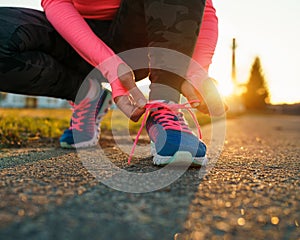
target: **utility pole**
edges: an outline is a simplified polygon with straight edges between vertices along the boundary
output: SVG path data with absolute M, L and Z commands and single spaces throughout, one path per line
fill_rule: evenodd
M 234 38 L 233 37 L 232 44 L 232 74 L 231 74 L 233 85 L 234 83 L 235 90 L 237 87 L 236 71 L 236 59 L 235 52 L 237 47 L 236 43 L 236 39 Z

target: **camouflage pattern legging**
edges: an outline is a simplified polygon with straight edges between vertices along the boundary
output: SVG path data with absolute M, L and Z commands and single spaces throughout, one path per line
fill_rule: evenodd
M 75 99 L 77 92 L 84 79 L 93 67 L 83 60 L 73 49 L 55 30 L 46 18 L 44 12 L 32 9 L 0 7 L 0 91 L 6 92 L 53 97 L 71 100 Z M 197 39 L 206 0 L 123 0 L 118 12 L 112 21 L 86 20 L 89 25 L 96 34 L 100 38 L 117 53 L 127 50 L 142 47 L 162 47 L 172 49 L 191 56 Z M 179 89 L 183 79 L 169 72 L 152 70 L 150 76 L 150 81 L 160 83 Z M 150 74 L 148 69 L 142 69 L 135 72 L 137 81 Z M 132 59 L 124 59 L 128 65 L 134 64 Z M 149 60 L 148 55 L 143 58 L 145 62 Z

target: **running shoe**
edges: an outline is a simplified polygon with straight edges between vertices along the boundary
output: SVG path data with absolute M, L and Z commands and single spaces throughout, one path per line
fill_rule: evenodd
M 63 148 L 79 148 L 92 147 L 97 145 L 99 140 L 100 134 L 101 129 L 100 128 L 101 122 L 104 116 L 108 111 L 112 103 L 112 96 L 110 91 L 106 89 L 101 90 L 98 94 L 93 100 L 88 97 L 82 100 L 79 104 L 71 103 L 73 112 L 69 128 L 65 130 L 63 134 L 60 138 L 60 146 Z
M 207 161 L 206 154 L 206 146 L 204 142 L 192 132 L 184 118 L 183 113 L 178 110 L 172 108 L 172 102 L 163 101 L 160 107 L 152 110 L 149 115 L 146 124 L 146 129 L 151 141 L 151 152 L 153 156 L 153 163 L 156 165 L 165 165 L 173 162 L 180 163 L 189 162 L 196 166 L 201 166 L 206 165 Z

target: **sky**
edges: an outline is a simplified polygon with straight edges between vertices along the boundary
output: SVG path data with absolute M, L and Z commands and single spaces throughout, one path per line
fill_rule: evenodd
M 253 0 L 249 1 L 243 0 L 213 0 L 219 21 L 219 37 L 217 46 L 210 70 L 210 76 L 216 79 L 219 83 L 220 89 L 224 95 L 230 94 L 232 89 L 231 76 L 231 50 L 232 38 L 236 38 L 237 45 L 236 54 L 237 77 L 238 81 L 242 83 L 248 80 L 250 69 L 255 57 L 260 56 L 262 67 L 271 95 L 271 103 L 275 104 L 300 102 L 300 60 L 300 18 L 298 15 L 300 11 L 300 0 Z M 41 9 L 40 4 L 40 0 L 0 0 L 0 6 L 20 6 Z
M 218 43 L 211 68 L 210 75 L 218 80 L 221 86 L 225 89 L 229 90 L 228 83 L 230 83 L 231 69 L 231 48 L 232 38 L 235 37 L 237 42 L 236 56 L 237 74 L 237 78 L 240 82 L 244 82 L 248 80 L 250 69 L 256 55 L 260 57 L 263 71 L 269 87 L 271 95 L 271 103 L 275 104 L 280 103 L 289 103 L 300 102 L 300 19 L 299 15 L 300 9 L 300 0 L 253 0 L 249 1 L 243 0 L 214 0 L 214 4 L 216 9 L 219 20 L 219 36 Z

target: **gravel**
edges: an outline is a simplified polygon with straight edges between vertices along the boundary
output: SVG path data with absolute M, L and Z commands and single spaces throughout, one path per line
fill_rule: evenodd
M 121 192 L 110 188 L 99 182 L 85 167 L 75 151 L 49 148 L 3 149 L 0 154 L 0 239 L 154 239 L 291 239 L 300 240 L 300 234 L 300 120 L 300 116 L 268 115 L 254 116 L 250 115 L 227 121 L 227 133 L 222 153 L 218 161 L 204 177 L 199 178 L 199 168 L 191 168 L 175 182 L 164 188 L 153 192 L 138 194 Z M 148 149 L 147 141 L 142 141 L 142 145 L 131 165 L 127 166 L 127 156 L 107 138 L 103 138 L 105 154 L 110 157 L 115 164 L 130 172 L 152 172 L 160 169 L 152 165 Z M 207 139 L 211 130 L 207 125 L 203 130 Z

